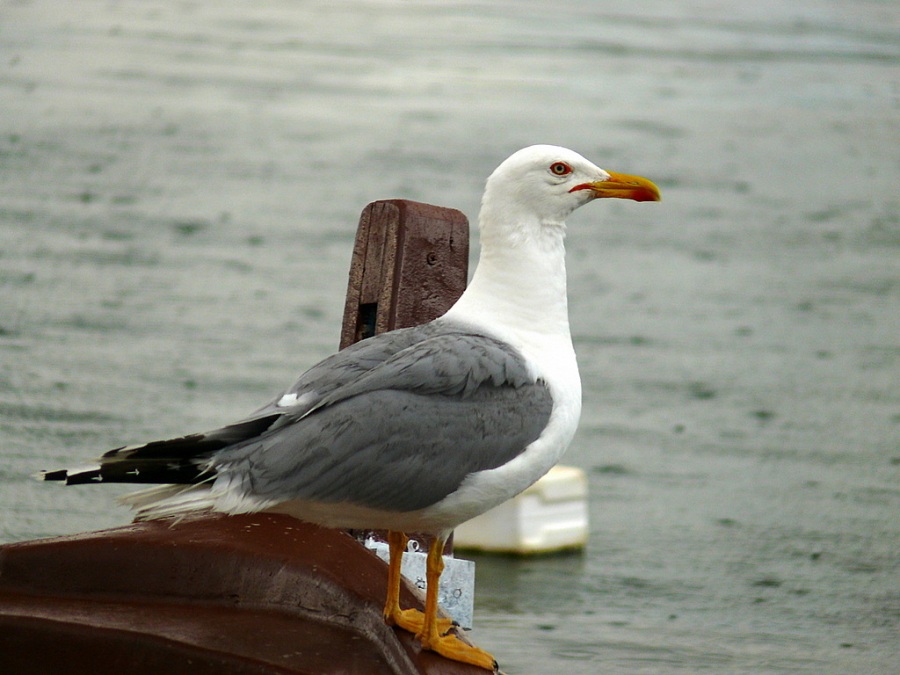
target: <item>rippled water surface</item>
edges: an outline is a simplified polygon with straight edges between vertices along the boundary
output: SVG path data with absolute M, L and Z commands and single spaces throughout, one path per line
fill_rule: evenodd
M 360 210 L 375 198 L 404 197 L 460 208 L 474 219 L 484 178 L 509 152 L 538 141 L 568 145 L 609 169 L 649 176 L 664 190 L 662 204 L 598 203 L 569 220 L 570 308 L 585 389 L 582 427 L 567 458 L 590 476 L 591 541 L 585 554 L 524 560 L 479 556 L 475 641 L 494 652 L 508 673 L 895 673 L 900 662 L 900 301 L 900 9 L 895 2 L 800 1 L 528 2 L 267 1 L 255 3 L 37 1 L 0 4 L 0 541 L 14 541 L 124 524 L 130 515 L 115 504 L 116 489 L 57 489 L 27 479 L 37 469 L 84 462 L 109 447 L 217 426 L 252 410 L 337 345 L 352 239 Z

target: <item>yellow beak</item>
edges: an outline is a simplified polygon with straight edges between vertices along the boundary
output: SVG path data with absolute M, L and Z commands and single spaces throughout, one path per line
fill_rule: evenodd
M 658 187 L 651 181 L 643 177 L 609 172 L 609 180 L 592 182 L 578 187 L 591 190 L 596 198 L 611 198 L 630 199 L 636 201 L 660 201 L 661 197 Z

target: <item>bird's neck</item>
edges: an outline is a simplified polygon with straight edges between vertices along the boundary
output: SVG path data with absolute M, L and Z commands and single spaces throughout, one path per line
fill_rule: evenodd
M 541 335 L 570 341 L 567 302 L 564 240 L 565 228 L 563 223 L 541 225 L 497 231 L 485 226 L 483 221 L 480 259 L 470 284 L 451 312 L 462 318 L 496 326 L 519 335 Z

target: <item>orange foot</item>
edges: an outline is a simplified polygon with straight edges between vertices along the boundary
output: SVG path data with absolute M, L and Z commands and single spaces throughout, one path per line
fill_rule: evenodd
M 389 615 L 385 615 L 385 620 L 389 625 L 393 625 L 403 629 L 416 635 L 422 633 L 425 623 L 425 616 L 422 611 L 415 609 L 402 609 L 396 608 Z M 454 626 L 459 625 L 449 618 L 437 617 L 437 630 L 440 635 L 446 635 Z
M 498 664 L 491 654 L 481 649 L 466 643 L 453 634 L 447 635 L 435 635 L 430 638 L 424 635 L 418 636 L 423 648 L 440 654 L 446 658 L 460 662 L 471 664 L 485 669 L 493 673 L 497 672 Z

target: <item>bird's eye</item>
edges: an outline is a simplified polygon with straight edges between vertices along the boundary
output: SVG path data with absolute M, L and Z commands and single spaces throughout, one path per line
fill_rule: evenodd
M 572 168 L 567 164 L 563 162 L 557 162 L 550 165 L 550 170 L 554 175 L 561 176 L 567 175 L 572 172 Z

